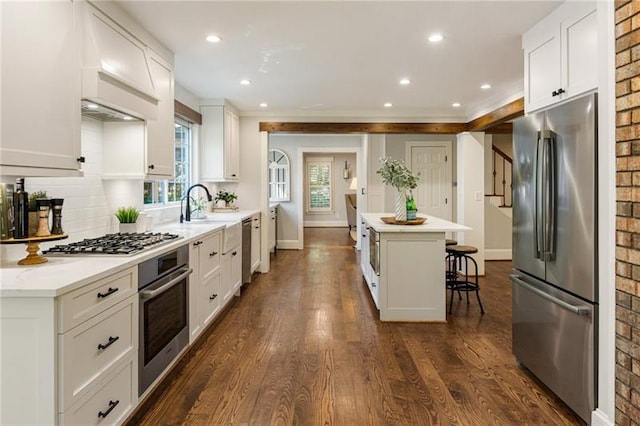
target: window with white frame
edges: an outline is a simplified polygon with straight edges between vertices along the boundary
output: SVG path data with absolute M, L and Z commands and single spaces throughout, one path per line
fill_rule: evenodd
M 161 204 L 165 204 L 174 202 L 178 202 L 185 196 L 190 184 L 191 162 L 191 124 L 182 119 L 176 118 L 175 123 L 174 136 L 175 134 L 174 179 L 157 181 L 149 180 L 144 182 L 144 205 Z
M 282 201 L 290 201 L 290 165 L 288 157 L 284 151 L 277 149 L 270 149 L 268 156 L 269 184 L 269 200 L 273 202 Z
M 307 197 L 307 212 L 326 212 L 333 211 L 333 191 L 332 184 L 333 178 L 333 173 L 332 169 L 333 159 L 329 158 L 316 158 L 307 158 L 306 165 Z

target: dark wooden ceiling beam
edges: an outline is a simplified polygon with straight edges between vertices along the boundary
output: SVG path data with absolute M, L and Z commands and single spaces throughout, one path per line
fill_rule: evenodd
M 521 98 L 508 104 L 478 118 L 468 123 L 372 123 L 368 122 L 358 123 L 323 122 L 259 122 L 259 130 L 271 133 L 313 133 L 336 134 L 404 134 L 456 134 L 468 131 L 486 131 L 490 133 L 509 133 L 512 129 L 511 124 L 506 122 L 524 114 L 524 99 Z
M 202 125 L 202 115 L 188 106 L 174 99 L 174 111 L 175 115 L 188 121 L 188 122 L 197 124 Z
M 292 133 L 363 134 L 387 133 L 391 134 L 408 133 L 455 134 L 466 131 L 466 123 L 356 123 L 302 122 L 260 122 L 260 131 L 265 131 L 271 133 Z
M 490 128 L 508 121 L 523 115 L 524 113 L 524 98 L 520 98 L 476 119 L 468 123 L 467 124 L 467 131 L 484 131 Z

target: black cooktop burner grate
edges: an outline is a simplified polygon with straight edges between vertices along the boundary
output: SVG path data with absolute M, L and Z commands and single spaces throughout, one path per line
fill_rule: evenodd
M 101 255 L 131 255 L 139 252 L 143 250 L 167 243 L 180 237 L 179 235 L 167 233 L 148 233 L 116 233 L 64 245 L 56 245 L 47 250 L 43 251 L 43 254 L 50 255 L 82 255 L 86 254 Z

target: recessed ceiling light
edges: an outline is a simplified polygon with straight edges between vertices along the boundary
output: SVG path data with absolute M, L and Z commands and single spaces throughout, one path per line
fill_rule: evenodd
M 457 102 L 456 102 L 452 104 L 452 107 L 456 108 L 461 106 L 461 103 Z
M 439 42 L 443 40 L 443 35 L 439 33 L 435 33 L 430 35 L 429 35 L 428 39 L 430 43 L 435 43 Z
M 206 37 L 206 39 L 207 41 L 213 43 L 217 43 L 221 41 L 222 39 L 220 36 L 216 35 L 210 35 Z
M 486 83 L 482 85 L 481 84 L 480 88 L 486 90 L 486 89 L 490 89 L 491 87 L 491 85 Z
M 244 79 L 240 81 L 240 84 L 243 85 L 247 86 L 251 84 L 251 81 L 247 79 Z
M 268 106 L 268 104 L 264 102 L 262 103 L 260 103 L 259 106 L 263 108 L 269 107 Z
M 92 103 L 88 103 L 87 105 L 86 103 L 86 107 L 89 109 L 97 109 L 99 108 L 98 105 Z
M 389 108 L 393 106 L 393 104 L 389 102 L 385 103 L 384 102 L 384 107 Z
M 133 118 L 131 116 L 125 115 L 121 118 L 123 118 L 123 120 L 133 120 Z
M 399 83 L 402 85 L 409 85 L 411 82 L 411 80 L 407 78 L 402 78 Z

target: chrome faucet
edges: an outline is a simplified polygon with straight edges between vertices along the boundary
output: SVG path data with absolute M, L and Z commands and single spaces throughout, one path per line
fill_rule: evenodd
M 180 223 L 182 223 L 186 220 L 187 222 L 191 220 L 190 197 L 190 191 L 196 187 L 200 187 L 204 189 L 206 193 L 208 201 L 210 202 L 212 201 L 212 197 L 208 190 L 204 185 L 200 184 L 194 184 L 188 188 L 185 198 L 186 198 L 186 211 L 183 217 L 182 210 L 182 206 L 181 208 Z

